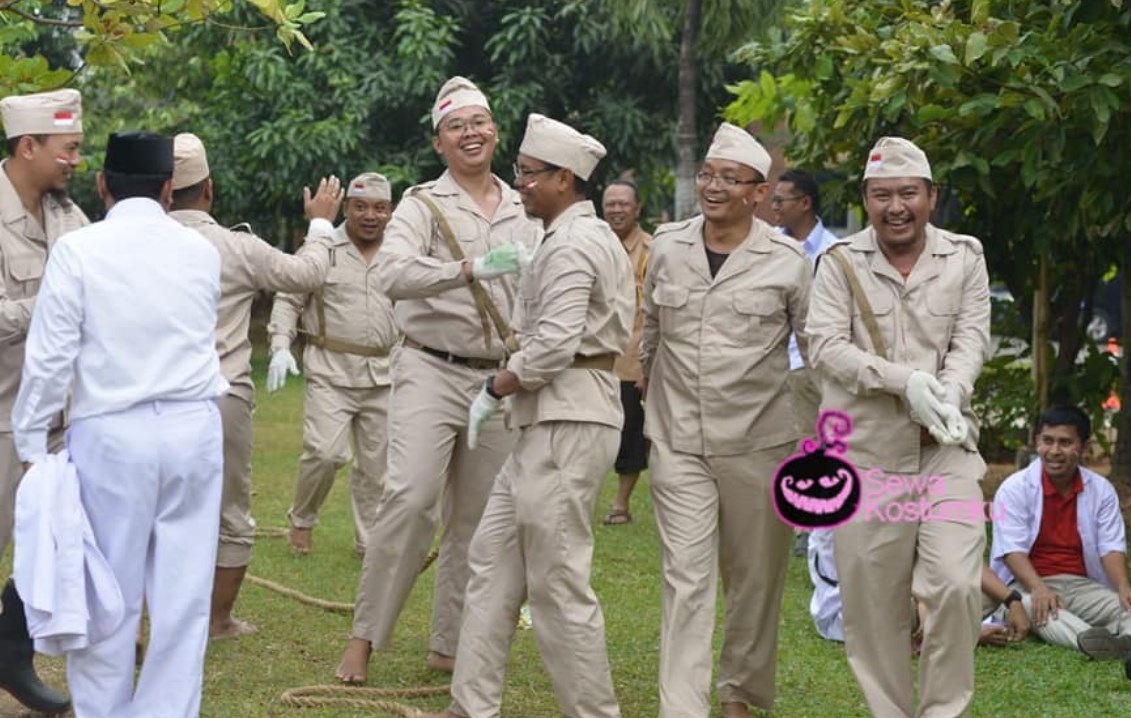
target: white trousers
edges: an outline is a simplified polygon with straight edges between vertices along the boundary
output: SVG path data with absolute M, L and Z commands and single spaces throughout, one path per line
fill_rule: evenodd
M 68 446 L 78 472 L 81 499 L 97 542 L 118 581 L 125 604 L 125 621 L 109 638 L 86 649 L 68 654 L 67 672 L 76 718 L 194 718 L 199 715 L 204 655 L 208 636 L 211 592 L 216 554 L 222 478 L 222 433 L 219 409 L 214 401 L 172 402 L 149 401 L 122 412 L 76 420 L 68 432 Z M 150 614 L 150 641 L 135 689 L 134 683 L 135 643 L 144 598 Z

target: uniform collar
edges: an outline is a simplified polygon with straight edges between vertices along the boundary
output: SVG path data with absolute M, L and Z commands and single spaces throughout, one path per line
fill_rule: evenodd
M 480 208 L 463 187 L 456 182 L 449 169 L 445 171 L 436 181 L 430 189 L 431 195 L 457 197 L 459 206 L 482 216 Z M 492 174 L 492 179 L 499 188 L 501 198 L 499 206 L 491 223 L 515 214 L 522 214 L 523 210 L 520 196 L 511 186 L 504 182 L 496 175 Z
M 562 226 L 567 223 L 581 217 L 596 217 L 595 205 L 590 200 L 584 200 L 576 202 L 568 207 L 557 216 L 545 231 L 546 238 Z
M 626 251 L 630 254 L 636 251 L 647 235 L 637 222 L 632 231 L 626 239 L 622 240 L 622 244 Z
M 174 210 L 168 213 L 170 216 L 183 223 L 219 225 L 215 219 L 207 212 L 201 210 L 191 209 L 185 209 L 181 210 Z
M 1045 496 L 1058 496 L 1059 492 L 1048 476 L 1042 465 L 1041 472 L 1041 479 L 1042 491 Z M 1068 498 L 1080 493 L 1083 491 L 1083 480 L 1081 472 L 1077 467 L 1073 480 Z
M 25 208 L 20 197 L 8 175 L 5 167 L 9 160 L 0 161 L 0 215 L 4 225 L 12 225 L 24 221 L 36 225 L 36 220 Z M 46 203 L 46 196 L 43 202 Z

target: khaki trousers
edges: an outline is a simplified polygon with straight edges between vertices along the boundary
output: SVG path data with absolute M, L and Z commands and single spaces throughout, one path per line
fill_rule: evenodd
M 650 485 L 660 538 L 663 593 L 660 668 L 660 718 L 707 718 L 710 714 L 710 687 L 717 584 L 721 571 L 725 603 L 724 640 L 719 662 L 718 691 L 720 702 L 742 702 L 770 710 L 773 704 L 780 605 L 793 530 L 779 520 L 773 509 L 771 487 L 777 466 L 795 450 L 795 442 L 740 455 L 707 457 L 673 451 L 664 441 L 652 438 Z
M 844 628 L 848 660 L 873 715 L 887 717 L 953 718 L 968 715 L 974 692 L 974 651 L 979 633 L 982 608 L 980 582 L 985 535 L 983 505 L 980 482 L 986 467 L 979 454 L 948 445 L 922 448 L 919 476 L 936 478 L 934 493 L 908 491 L 869 495 L 869 491 L 889 476 L 882 470 L 857 468 L 865 486 L 860 512 L 834 532 L 834 549 L 843 605 Z M 920 706 L 916 712 L 911 660 L 911 595 L 925 605 L 927 620 L 924 628 L 919 665 Z M 920 521 L 912 515 L 928 506 L 933 517 Z
M 1050 618 L 1044 626 L 1033 625 L 1033 632 L 1044 641 L 1051 644 L 1078 650 L 1077 638 L 1081 632 L 1093 627 L 1102 627 L 1114 634 L 1131 635 L 1131 616 L 1124 611 L 1117 593 L 1110 588 L 1087 577 L 1065 574 L 1044 577 L 1043 581 L 1051 589 L 1060 595 L 1064 608 L 1060 609 L 1055 619 Z M 1031 597 L 1017 581 L 1010 586 L 1020 591 L 1026 611 L 1031 615 Z
M 9 432 L 0 432 L 0 556 L 3 555 L 11 541 L 14 529 L 14 516 L 16 492 L 23 475 L 23 468 L 15 446 L 13 433 Z M 48 453 L 56 453 L 65 447 L 65 431 L 61 428 L 50 429 L 48 436 Z
M 242 398 L 230 394 L 222 397 L 218 402 L 223 428 L 223 485 L 219 531 L 219 541 L 216 564 L 220 567 L 235 568 L 247 566 L 251 560 L 256 525 L 251 513 L 252 404 Z
M 292 526 L 311 529 L 316 524 L 318 513 L 332 486 L 337 473 L 350 459 L 351 437 L 354 455 L 350 486 L 351 505 L 355 528 L 355 550 L 363 554 L 369 529 L 375 519 L 387 465 L 389 387 L 352 388 L 333 386 L 311 377 L 305 385 L 303 436 L 303 452 L 299 459 L 294 502 L 288 513 Z
M 792 397 L 798 431 L 802 437 L 816 436 L 816 423 L 818 418 L 821 395 L 817 385 L 817 378 L 809 367 L 802 367 L 788 372 L 787 381 Z
M 389 450 L 388 473 L 374 523 L 370 527 L 355 608 L 352 637 L 370 641 L 375 649 L 387 648 L 395 625 L 422 566 L 441 517 L 445 525 L 437 560 L 430 651 L 455 657 L 468 577 L 467 548 L 481 517 L 496 474 L 513 447 L 517 434 L 506 429 L 501 414 L 490 419 L 480 433 L 478 449 L 469 450 L 466 435 L 469 407 L 492 371 L 476 370 L 443 361 L 414 349 L 406 348 L 392 356 L 391 371 L 394 386 L 389 409 Z
M 562 715 L 571 718 L 617 718 L 620 714 L 612 683 L 606 648 L 603 615 L 590 583 L 593 549 L 592 517 L 601 484 L 617 453 L 621 433 L 614 427 L 591 423 L 544 422 L 522 430 L 517 446 L 500 471 L 468 555 L 471 572 L 452 689 L 455 713 L 474 718 L 498 718 L 502 702 L 506 664 L 522 601 L 527 595 L 536 639 Z

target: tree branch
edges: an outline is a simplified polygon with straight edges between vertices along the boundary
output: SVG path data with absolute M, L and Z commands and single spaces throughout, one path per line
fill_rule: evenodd
M 77 28 L 83 25 L 82 21 L 63 20 L 61 19 L 38 16 L 15 7 L 16 3 L 20 0 L 9 0 L 8 2 L 0 3 L 0 12 L 9 12 L 37 24 L 52 26 Z

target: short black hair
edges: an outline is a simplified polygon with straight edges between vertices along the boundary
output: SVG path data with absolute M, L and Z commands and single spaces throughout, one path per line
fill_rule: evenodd
M 172 196 L 172 200 L 174 208 L 190 204 L 195 203 L 200 197 L 209 178 L 207 177 L 194 184 L 173 191 Z
M 589 191 L 589 182 L 576 174 L 573 174 L 574 184 L 574 191 L 579 195 L 587 198 Z
M 606 184 L 606 189 L 615 186 L 623 186 L 631 189 L 633 196 L 633 200 L 637 205 L 640 202 L 638 188 L 634 181 L 626 179 L 616 179 Z
M 1087 442 L 1091 436 L 1091 421 L 1086 412 L 1077 407 L 1069 405 L 1057 405 L 1047 409 L 1038 417 L 1035 427 L 1034 436 L 1038 435 L 1044 427 L 1075 426 L 1081 442 Z
M 140 197 L 160 200 L 162 189 L 165 183 L 171 179 L 171 175 L 128 174 L 111 171 L 104 171 L 103 174 L 107 190 L 114 200 L 119 201 L 129 198 Z
M 16 155 L 19 142 L 24 136 L 31 136 L 38 144 L 42 145 L 46 142 L 47 134 L 32 134 L 30 135 L 21 135 L 9 138 L 7 138 L 7 148 L 8 156 L 13 157 Z
M 812 211 L 815 213 L 819 213 L 821 207 L 819 186 L 815 178 L 810 172 L 800 169 L 787 169 L 778 179 L 779 182 L 788 182 L 793 184 L 794 188 L 802 194 L 810 199 Z

